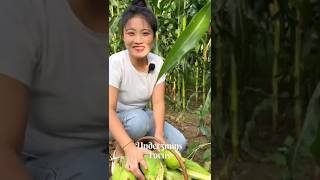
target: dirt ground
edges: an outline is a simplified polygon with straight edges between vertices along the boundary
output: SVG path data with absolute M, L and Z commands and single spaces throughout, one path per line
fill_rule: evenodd
M 294 171 L 294 175 L 290 174 L 287 165 L 278 164 L 273 160 L 269 156 L 275 152 L 279 152 L 280 149 L 285 147 L 284 143 L 287 136 L 292 134 L 293 128 L 289 126 L 289 127 L 282 121 L 277 132 L 271 133 L 271 128 L 270 121 L 266 120 L 261 120 L 257 121 L 257 125 L 251 135 L 251 148 L 255 151 L 255 155 L 249 153 L 240 148 L 239 151 L 240 156 L 238 160 L 234 160 L 231 155 L 232 149 L 229 141 L 224 149 L 225 156 L 213 157 L 213 172 L 216 172 L 213 179 L 222 180 L 247 180 L 251 179 L 268 180 L 320 180 L 320 169 L 311 163 L 308 159 L 303 159 L 299 165 L 301 169 Z M 228 140 L 231 137 L 227 137 Z
M 261 180 L 320 180 L 320 169 L 314 166 L 310 165 L 306 163 L 304 170 L 299 172 L 295 172 L 299 175 L 293 177 L 289 177 L 288 170 L 285 166 L 279 166 L 272 162 L 266 162 L 254 160 L 247 157 L 243 157 L 235 162 L 230 156 L 226 158 L 213 158 L 213 172 L 216 172 L 214 178 L 214 179 L 219 180 L 247 180 L 251 179 L 256 180 L 254 179 Z

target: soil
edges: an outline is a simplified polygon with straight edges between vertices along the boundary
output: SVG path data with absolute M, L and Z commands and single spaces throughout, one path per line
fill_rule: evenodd
M 272 128 L 268 119 L 260 119 L 251 134 L 250 144 L 251 146 L 251 152 L 245 152 L 243 149 L 239 148 L 240 157 L 235 160 L 232 156 L 232 150 L 230 142 L 227 142 L 224 148 L 224 155 L 217 156 L 213 158 L 213 169 L 214 179 L 221 180 L 246 180 L 250 179 L 265 180 L 320 180 L 320 169 L 316 166 L 306 159 L 301 161 L 299 165 L 302 168 L 290 174 L 287 164 L 280 164 L 271 158 L 271 154 L 280 153 L 279 149 L 288 148 L 285 144 L 285 140 L 289 135 L 293 136 L 293 128 L 283 121 L 280 121 L 277 132 L 272 132 Z

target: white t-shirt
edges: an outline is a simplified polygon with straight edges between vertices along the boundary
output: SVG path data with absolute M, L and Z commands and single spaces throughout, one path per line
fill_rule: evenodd
M 147 57 L 149 64 L 151 63 L 155 64 L 155 68 L 152 72 L 148 73 L 141 72 L 137 71 L 130 61 L 127 49 L 122 51 L 114 54 L 109 57 L 109 85 L 119 89 L 118 96 L 117 111 L 123 111 L 145 107 L 149 100 L 152 94 L 154 88 L 156 84 L 159 84 L 165 81 L 165 75 L 163 75 L 157 82 L 157 78 L 163 63 L 162 57 L 152 53 L 148 53 Z

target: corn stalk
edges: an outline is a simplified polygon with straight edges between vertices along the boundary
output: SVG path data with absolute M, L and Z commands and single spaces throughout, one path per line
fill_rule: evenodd
M 301 33 L 302 35 L 301 21 L 300 12 L 298 8 L 297 9 L 297 22 L 295 29 L 295 45 L 294 64 L 294 81 L 295 79 L 294 86 L 294 97 L 295 101 L 294 108 L 295 128 L 296 137 L 299 137 L 301 125 L 302 111 L 301 97 L 300 86 L 300 73 L 301 59 Z
M 239 156 L 238 147 L 239 142 L 238 137 L 238 88 L 237 83 L 238 85 L 237 78 L 237 66 L 234 53 L 232 53 L 231 66 L 231 90 L 231 106 L 230 110 L 231 116 L 231 136 L 233 153 L 233 157 L 234 159 L 238 159 Z
M 281 19 L 277 18 L 274 23 L 274 53 L 273 57 L 272 76 L 272 123 L 272 128 L 274 132 L 276 131 L 277 127 L 277 121 L 279 112 L 278 91 L 279 91 L 278 84 L 279 69 L 278 65 L 280 50 L 280 20 Z M 279 5 L 277 1 L 278 0 L 274 0 L 274 3 L 271 10 L 274 17 L 279 11 Z
M 217 144 L 220 151 L 221 151 L 222 147 L 222 124 L 223 104 L 223 83 L 222 70 L 223 72 L 222 64 L 222 60 L 223 44 L 221 40 L 221 35 L 219 35 L 217 36 L 216 45 L 216 69 L 215 73 L 216 83 L 216 102 L 215 111 L 216 115 L 215 118 L 214 131 L 216 139 Z

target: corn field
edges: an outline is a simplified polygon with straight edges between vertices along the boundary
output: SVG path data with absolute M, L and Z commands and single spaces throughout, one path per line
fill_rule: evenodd
M 163 57 L 165 62 L 160 73 L 166 73 L 166 94 L 167 116 L 173 117 L 176 124 L 182 124 L 181 128 L 186 120 L 196 124 L 195 128 L 190 129 L 196 129 L 196 134 L 189 133 L 190 128 L 182 129 L 189 142 L 188 154 L 194 158 L 195 152 L 203 148 L 200 161 L 211 161 L 210 154 L 211 130 L 210 126 L 211 122 L 211 47 L 211 30 L 210 26 L 211 12 L 211 5 L 210 1 L 204 0 L 157 0 L 146 1 L 158 19 L 158 30 L 152 52 Z M 109 3 L 109 53 L 110 55 L 125 48 L 121 39 L 121 35 L 119 31 L 119 22 L 120 16 L 124 9 L 133 1 L 129 0 L 111 0 Z M 194 136 L 198 135 L 204 138 L 201 144 L 193 143 L 192 137 L 187 135 L 188 133 Z
M 213 111 L 214 147 L 213 151 L 214 171 L 219 172 L 216 176 L 217 179 L 320 179 L 320 172 L 320 79 L 320 2 L 313 0 L 242 0 L 214 0 L 213 5 L 213 38 L 215 72 L 214 70 Z
M 190 109 L 199 107 L 205 101 L 211 86 L 211 41 L 209 29 L 207 33 L 193 49 L 180 60 L 173 70 L 167 75 L 167 100 L 168 102 L 174 110 L 183 111 Z M 186 28 L 187 24 L 192 18 L 208 1 L 203 0 L 193 1 L 171 0 L 163 0 L 161 1 L 149 1 L 149 5 L 153 10 L 158 19 L 159 28 L 156 39 L 153 52 L 165 58 L 177 39 Z M 119 15 L 131 2 L 130 0 L 118 1 L 114 0 L 110 2 L 109 10 L 110 14 L 109 18 L 110 26 L 109 44 L 110 48 L 110 55 L 124 49 L 118 27 Z

